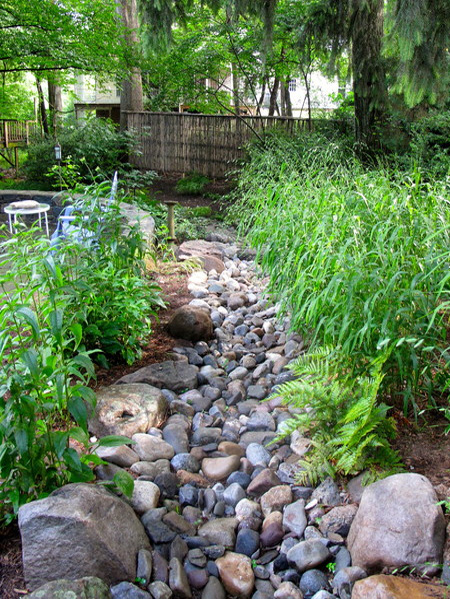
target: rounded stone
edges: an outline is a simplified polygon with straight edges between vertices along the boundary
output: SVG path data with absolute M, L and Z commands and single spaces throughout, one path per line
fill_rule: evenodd
M 241 553 L 250 557 L 259 549 L 260 540 L 260 536 L 258 532 L 254 530 L 250 529 L 240 529 L 237 535 L 235 549 L 235 553 Z
M 211 458 L 205 458 L 202 462 L 202 470 L 204 475 L 211 480 L 219 481 L 225 479 L 233 472 L 239 469 L 240 463 L 240 456 L 232 455 L 227 457 Z
M 250 596 L 253 590 L 255 582 L 255 578 L 252 567 L 250 558 L 242 554 L 238 554 L 233 552 L 227 552 L 224 556 L 216 560 L 216 564 L 219 572 L 220 578 L 226 590 L 230 595 L 246 598 Z
M 191 341 L 198 341 L 210 339 L 213 335 L 213 326 L 211 318 L 208 311 L 204 309 L 195 307 L 191 305 L 186 305 L 179 308 L 174 312 L 167 325 L 169 333 L 175 338 L 185 339 Z
M 301 591 L 308 597 L 310 597 L 316 593 L 323 589 L 325 590 L 328 586 L 328 581 L 326 576 L 321 570 L 312 569 L 305 572 L 301 577 L 299 586 Z

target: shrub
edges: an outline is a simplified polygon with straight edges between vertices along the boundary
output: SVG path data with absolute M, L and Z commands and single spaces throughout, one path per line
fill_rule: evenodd
M 203 192 L 206 185 L 210 182 L 207 177 L 199 173 L 192 173 L 181 179 L 177 181 L 176 188 L 176 192 L 180 194 L 193 195 L 201 195 Z
M 63 186 L 73 188 L 77 182 L 91 183 L 99 173 L 104 178 L 110 178 L 120 163 L 125 170 L 131 168 L 126 162 L 128 154 L 136 150 L 136 143 L 131 132 L 120 132 L 113 123 L 104 119 L 93 118 L 83 122 L 76 121 L 67 123 L 58 135 L 58 141 L 61 145 L 62 157 L 61 173 L 67 180 L 63 179 Z M 28 156 L 22 168 L 23 173 L 29 180 L 45 182 L 57 189 L 60 185 L 60 173 L 54 153 L 55 140 L 51 138 L 38 138 L 28 149 Z

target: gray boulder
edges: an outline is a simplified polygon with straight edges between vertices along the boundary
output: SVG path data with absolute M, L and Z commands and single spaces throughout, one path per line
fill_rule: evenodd
M 134 580 L 136 573 L 136 557 L 140 549 L 149 548 L 149 541 L 142 525 L 129 505 L 102 487 L 82 483 L 66 485 L 54 492 L 47 498 L 29 503 L 19 509 L 19 526 L 22 538 L 24 576 L 28 587 L 33 590 L 46 583 L 63 577 L 73 580 L 88 576 L 100 577 L 108 584 L 114 584 L 123 580 Z
M 94 414 L 89 420 L 89 430 L 98 437 L 114 434 L 131 437 L 134 433 L 145 432 L 152 426 L 156 426 L 164 420 L 168 402 L 159 389 L 146 384 L 126 384 L 124 385 L 114 385 L 100 389 L 97 393 L 97 402 Z
M 50 582 L 40 587 L 29 595 L 26 596 L 30 599 L 111 599 L 111 593 L 109 587 L 101 579 L 94 577 L 86 577 L 76 580 L 61 579 Z
M 115 384 L 141 383 L 145 383 L 161 389 L 168 389 L 177 393 L 196 388 L 198 384 L 197 378 L 198 368 L 185 362 L 177 361 L 167 361 L 150 365 L 142 368 L 119 379 Z
M 437 496 L 430 482 L 422 475 L 412 473 L 396 474 L 376 482 L 366 488 L 362 496 L 360 506 L 351 526 L 348 538 L 348 545 L 352 558 L 352 565 L 361 567 L 370 573 L 378 571 L 385 567 L 394 568 L 413 566 L 430 574 L 438 569 L 428 564 L 441 564 L 442 560 L 445 532 L 445 522 L 441 507 L 437 505 Z

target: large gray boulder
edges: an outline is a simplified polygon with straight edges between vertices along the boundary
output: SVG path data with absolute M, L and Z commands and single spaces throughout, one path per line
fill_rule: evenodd
M 101 579 L 94 577 L 86 577 L 76 580 L 61 579 L 50 582 L 40 587 L 29 595 L 27 595 L 28 599 L 111 599 L 112 596 L 109 588 Z
M 136 433 L 146 433 L 151 427 L 160 425 L 165 419 L 168 403 L 166 399 L 159 389 L 147 384 L 126 384 L 122 385 L 113 385 L 102 388 L 97 392 L 97 402 L 94 414 L 89 418 L 89 431 L 99 437 L 113 434 L 131 437 Z
M 102 579 L 109 585 L 125 580 L 134 580 L 136 573 L 136 563 L 139 550 L 150 547 L 148 538 L 142 525 L 132 508 L 119 498 L 102 487 L 80 483 L 67 485 L 54 492 L 48 497 L 22 506 L 19 511 L 19 526 L 22 538 L 24 576 L 28 587 L 33 590 L 48 582 L 64 578 L 72 580 L 88 576 L 94 576 Z
M 362 496 L 360 506 L 351 526 L 348 538 L 348 545 L 352 558 L 352 565 L 361 567 L 370 573 L 378 572 L 385 567 L 394 568 L 413 566 L 430 574 L 438 569 L 429 564 L 441 564 L 442 560 L 445 532 L 445 520 L 435 492 L 430 482 L 422 475 L 411 473 L 404 473 L 391 476 L 376 482 L 366 488 Z
M 150 365 L 142 368 L 119 379 L 115 384 L 140 383 L 145 383 L 161 389 L 168 389 L 177 393 L 196 388 L 198 384 L 197 378 L 198 368 L 185 362 L 166 361 L 159 363 Z

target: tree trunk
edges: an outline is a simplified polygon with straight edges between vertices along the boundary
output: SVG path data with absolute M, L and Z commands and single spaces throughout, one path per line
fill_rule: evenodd
M 62 90 L 60 86 L 48 80 L 48 90 L 49 106 L 50 120 L 52 131 L 55 136 L 58 128 L 59 122 L 62 112 Z
M 240 114 L 240 109 L 239 86 L 239 78 L 237 66 L 234 62 L 231 64 L 232 72 L 232 84 L 233 104 L 234 110 L 236 114 Z
M 290 92 L 289 87 L 289 82 L 287 82 L 285 86 L 285 113 L 287 117 L 291 117 L 293 116 L 292 111 L 292 104 Z
M 382 122 L 386 97 L 386 86 L 385 75 L 381 57 L 381 48 L 383 32 L 383 0 L 367 0 L 363 2 L 354 0 L 354 22 L 352 30 L 352 62 L 355 111 L 355 139 L 360 153 L 371 155 L 380 147 L 379 128 Z
M 276 108 L 277 108 L 277 99 L 279 86 L 280 82 L 278 78 L 276 77 L 274 81 L 274 84 L 272 90 L 271 90 L 269 106 L 269 116 L 274 116 Z
M 286 116 L 286 86 L 285 82 L 281 81 L 280 84 L 280 104 L 281 116 Z
M 120 126 L 123 131 L 127 127 L 127 117 L 124 111 L 143 111 L 142 75 L 139 69 L 133 67 L 129 77 L 122 81 L 121 98 L 121 105 L 120 103 L 121 113 Z M 137 9 L 136 0 L 120 0 L 121 16 L 124 24 L 127 29 L 125 35 L 127 43 L 131 46 L 135 46 L 138 42 L 137 30 L 138 24 Z
M 39 112 L 41 123 L 42 128 L 45 135 L 47 136 L 49 133 L 48 119 L 47 114 L 47 110 L 45 105 L 45 101 L 43 92 L 41 82 L 40 80 L 36 78 L 36 83 L 39 101 Z
M 266 80 L 264 79 L 262 84 L 261 93 L 259 99 L 257 103 L 257 115 L 260 116 L 261 116 L 261 108 L 263 104 L 265 96 L 266 84 Z

